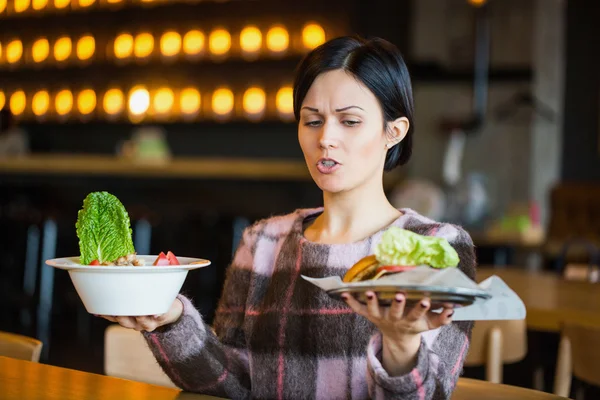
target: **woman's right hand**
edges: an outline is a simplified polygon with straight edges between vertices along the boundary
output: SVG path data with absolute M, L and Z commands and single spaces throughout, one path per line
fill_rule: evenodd
M 166 325 L 176 322 L 181 316 L 183 312 L 183 303 L 178 299 L 175 300 L 169 310 L 165 314 L 150 316 L 138 316 L 134 317 L 130 316 L 108 316 L 100 315 L 98 316 L 113 322 L 115 322 L 126 328 L 133 329 L 137 331 L 142 331 L 151 332 L 160 327 Z

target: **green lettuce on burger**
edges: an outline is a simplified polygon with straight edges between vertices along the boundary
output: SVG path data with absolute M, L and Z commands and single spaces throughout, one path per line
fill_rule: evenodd
M 384 232 L 380 241 L 374 249 L 374 254 L 364 257 L 352 266 L 343 277 L 343 282 L 348 283 L 379 279 L 383 275 L 403 272 L 419 266 L 426 265 L 438 269 L 456 267 L 459 262 L 458 254 L 446 239 L 437 237 L 420 235 L 408 230 L 395 227 L 391 227 Z

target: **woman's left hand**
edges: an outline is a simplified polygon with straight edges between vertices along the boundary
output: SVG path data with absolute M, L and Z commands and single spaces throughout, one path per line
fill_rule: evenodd
M 454 311 L 449 304 L 445 304 L 442 311 L 439 313 L 431 311 L 431 302 L 429 298 L 424 298 L 412 307 L 407 307 L 405 296 L 401 293 L 397 293 L 392 305 L 388 307 L 381 307 L 374 292 L 366 292 L 367 300 L 367 304 L 363 305 L 356 299 L 348 293 L 344 293 L 342 296 L 347 304 L 357 313 L 363 316 L 373 323 L 379 330 L 385 339 L 396 342 L 402 342 L 408 337 L 413 337 L 425 331 L 432 330 L 451 323 Z
M 431 304 L 430 298 L 425 298 L 411 307 L 407 307 L 405 296 L 401 293 L 397 293 L 392 305 L 388 307 L 380 307 L 376 294 L 372 292 L 367 292 L 367 305 L 362 304 L 348 293 L 341 294 L 347 304 L 357 313 L 365 317 L 378 328 L 382 335 L 382 365 L 390 376 L 401 376 L 407 373 L 414 367 L 421 340 L 421 333 L 425 331 L 435 329 L 450 323 L 453 312 L 451 305 L 445 304 L 441 313 L 430 312 Z

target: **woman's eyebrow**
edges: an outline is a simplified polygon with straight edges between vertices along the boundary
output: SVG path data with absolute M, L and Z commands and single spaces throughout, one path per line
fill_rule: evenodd
M 364 111 L 364 109 L 360 107 L 355 105 L 350 105 L 352 106 L 342 107 L 344 108 L 335 109 L 336 112 L 341 112 L 346 111 L 352 108 L 356 108 L 361 110 Z M 305 106 L 300 109 L 306 109 L 313 112 L 318 112 L 320 111 L 316 108 L 311 107 L 307 106 Z
M 360 107 L 355 105 L 353 105 L 342 108 L 334 110 L 337 112 L 342 112 L 352 108 L 357 108 L 363 111 L 364 111 L 364 109 Z

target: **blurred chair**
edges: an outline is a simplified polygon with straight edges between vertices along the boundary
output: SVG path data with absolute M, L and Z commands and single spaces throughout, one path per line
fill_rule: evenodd
M 23 268 L 23 286 L 13 294 L 9 294 L 9 305 L 19 310 L 22 328 L 28 333 L 36 327 L 35 336 L 44 343 L 40 357 L 43 362 L 47 358 L 50 346 L 51 316 L 53 307 L 54 289 L 54 268 L 45 264 L 45 260 L 55 258 L 57 239 L 57 220 L 59 207 L 51 203 L 42 207 L 31 199 L 32 195 L 18 194 L 3 205 L 3 216 L 9 223 L 26 227 L 26 251 Z
M 566 241 L 556 261 L 556 270 L 567 280 L 585 281 L 592 282 L 597 282 L 599 273 L 598 268 L 600 265 L 600 250 L 597 245 L 590 241 L 585 239 L 574 239 Z M 569 253 L 574 249 L 578 250 L 580 254 L 583 254 L 582 249 L 587 255 L 588 263 L 567 262 Z
M 485 367 L 486 380 L 493 383 L 502 383 L 503 379 L 503 365 L 517 362 L 523 360 L 527 353 L 527 329 L 525 320 L 503 320 L 499 321 L 476 321 L 473 329 L 470 347 L 464 365 L 468 367 L 483 366 Z
M 550 194 L 550 216 L 546 242 L 543 247 L 544 256 L 548 262 L 553 263 L 557 272 L 563 274 L 565 266 L 572 263 L 593 265 L 599 261 L 598 249 L 600 245 L 600 184 L 594 183 L 561 183 L 553 188 Z
M 596 265 L 576 264 L 572 263 L 566 265 L 564 269 L 563 276 L 566 280 L 596 283 L 600 281 L 600 267 Z
M 17 359 L 35 362 L 39 362 L 41 352 L 43 345 L 39 340 L 25 336 L 6 332 L 0 332 L 0 356 L 15 358 Z
M 34 335 L 33 329 L 35 320 L 35 310 L 37 306 L 36 287 L 38 272 L 38 261 L 40 246 L 40 230 L 41 214 L 38 208 L 24 195 L 17 194 L 0 200 L 0 223 L 3 227 L 1 248 L 3 254 L 7 255 L 9 261 L 3 263 L 0 269 L 2 277 L 0 292 L 0 298 L 4 304 L 20 313 L 20 331 L 25 334 Z M 25 254 L 19 254 L 24 243 Z M 19 279 L 11 279 L 11 277 L 19 277 Z M 26 242 L 21 242 L 24 237 Z
M 555 375 L 554 394 L 566 397 L 570 396 L 572 376 L 585 383 L 600 387 L 600 327 L 589 327 L 567 323 L 563 323 L 561 330 L 561 338 Z M 576 399 L 580 400 L 583 396 L 582 390 L 577 390 L 577 394 Z
M 159 366 L 141 333 L 134 330 L 125 328 L 115 324 L 108 327 L 105 332 L 105 348 L 104 367 L 106 375 L 158 385 L 177 388 Z

